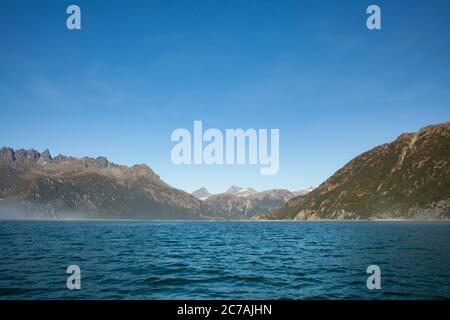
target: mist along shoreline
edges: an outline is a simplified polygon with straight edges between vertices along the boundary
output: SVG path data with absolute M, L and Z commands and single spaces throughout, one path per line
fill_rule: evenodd
M 268 220 L 260 219 L 257 220 L 253 219 L 81 219 L 44 219 L 40 218 L 34 219 L 2 219 L 0 216 L 0 222 L 40 222 L 55 222 L 88 221 L 97 222 L 101 221 L 120 222 L 192 222 L 209 222 L 213 223 L 218 222 L 253 222 L 257 223 L 264 222 L 332 222 L 450 222 L 450 218 L 434 219 L 316 219 L 306 220 L 284 219 L 266 219 Z

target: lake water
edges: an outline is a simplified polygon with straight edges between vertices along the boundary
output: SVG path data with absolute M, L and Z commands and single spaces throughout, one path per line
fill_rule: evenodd
M 450 222 L 242 222 L 122 221 L 0 221 L 0 299 L 7 299 L 405 299 L 450 299 Z M 78 265 L 81 269 L 81 290 L 68 290 L 66 286 L 67 275 L 66 270 L 69 265 Z M 381 290 L 368 290 L 366 267 L 377 264 L 381 269 Z

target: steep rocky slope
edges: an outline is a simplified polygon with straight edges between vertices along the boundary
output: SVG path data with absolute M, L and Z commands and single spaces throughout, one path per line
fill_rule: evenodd
M 295 197 L 269 215 L 258 217 L 264 219 L 365 219 L 388 218 L 415 219 L 431 219 L 450 218 L 450 122 L 426 127 L 415 133 L 404 133 L 391 143 L 381 145 L 356 157 L 318 187 L 306 195 Z

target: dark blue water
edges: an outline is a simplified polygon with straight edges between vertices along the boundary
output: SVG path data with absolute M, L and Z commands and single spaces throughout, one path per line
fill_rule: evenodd
M 5 299 L 188 299 L 443 299 L 450 299 L 450 222 L 200 222 L 122 221 L 4 222 L 0 224 L 0 298 Z M 381 268 L 381 290 L 368 291 L 366 268 L 373 263 Z M 81 267 L 81 290 L 68 291 L 66 267 L 73 264 Z

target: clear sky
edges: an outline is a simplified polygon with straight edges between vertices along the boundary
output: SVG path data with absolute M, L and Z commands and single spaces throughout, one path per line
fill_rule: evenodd
M 423 126 L 450 120 L 450 1 L 267 1 L 263 0 L 119 1 L 46 1 L 0 0 L 0 145 L 22 148 L 50 149 L 53 155 L 96 156 L 102 155 L 119 164 L 146 163 L 169 184 L 188 191 L 204 186 L 213 192 L 222 192 L 231 184 L 250 186 L 256 189 L 283 188 L 295 190 L 318 185 L 356 155 L 379 144 L 391 141 L 402 132 L 416 130 Z M 170 151 L 174 144 L 169 138 L 175 128 L 192 128 L 194 120 L 202 120 L 205 128 L 280 128 L 280 170 L 276 176 L 259 176 L 259 166 L 177 166 L 171 163 Z M 66 27 L 66 7 L 71 4 L 79 4 L 82 14 L 82 31 L 69 31 Z M 382 9 L 382 30 L 369 31 L 366 27 L 366 7 L 377 3 Z

